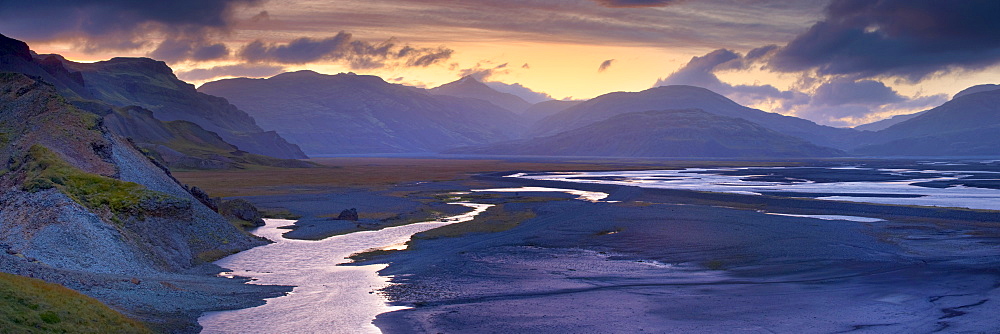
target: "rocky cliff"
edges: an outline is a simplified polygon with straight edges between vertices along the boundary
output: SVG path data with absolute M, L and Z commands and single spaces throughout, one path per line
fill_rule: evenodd
M 178 313 L 179 308 L 167 300 L 168 294 L 156 293 L 165 286 L 122 285 L 114 282 L 128 282 L 137 277 L 157 277 L 164 281 L 172 280 L 164 277 L 187 272 L 221 256 L 266 243 L 241 230 L 194 198 L 185 188 L 138 150 L 132 143 L 108 130 L 101 116 L 78 109 L 57 93 L 55 87 L 36 78 L 17 73 L 0 73 L 0 239 L 0 271 L 38 277 L 79 290 L 142 320 L 158 323 L 172 331 L 193 331 L 192 324 L 171 324 L 178 319 L 152 310 L 170 305 Z M 197 275 L 189 280 L 208 279 Z M 138 295 L 148 296 L 136 301 Z

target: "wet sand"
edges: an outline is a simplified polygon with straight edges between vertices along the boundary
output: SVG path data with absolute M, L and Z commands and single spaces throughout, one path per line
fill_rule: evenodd
M 777 332 L 781 333 L 884 332 L 998 332 L 1000 272 L 1000 214 L 994 211 L 835 202 L 767 194 L 760 196 L 504 178 L 514 171 L 452 180 L 401 183 L 383 188 L 334 188 L 328 197 L 315 194 L 247 198 L 256 203 L 287 207 L 299 203 L 306 207 L 291 210 L 321 220 L 320 216 L 357 205 L 361 213 L 419 209 L 437 194 L 493 188 L 546 187 L 609 193 L 609 197 L 597 203 L 573 199 L 577 196 L 558 193 L 485 193 L 481 199 L 512 212 L 532 212 L 534 217 L 504 231 L 415 240 L 408 249 L 363 264 L 389 263 L 379 274 L 393 277 L 395 284 L 382 291 L 398 306 L 414 308 L 379 315 L 375 323 L 384 333 L 441 332 Z M 877 218 L 879 222 L 818 219 L 790 215 L 843 216 Z M 321 238 L 337 228 L 319 228 L 311 237 Z M 382 201 L 392 196 L 405 202 Z
M 415 241 L 411 249 L 381 260 L 391 264 L 380 274 L 397 276 L 384 292 L 397 304 L 415 307 L 380 315 L 374 323 L 386 333 L 439 332 L 783 332 L 787 333 L 968 331 L 975 332 L 1000 332 L 1000 321 L 994 317 L 1000 309 L 1000 248 L 1000 229 L 997 212 L 880 205 L 628 187 L 503 179 L 500 174 L 481 177 L 502 186 L 533 186 L 609 192 L 607 200 L 621 203 L 569 201 L 506 203 L 508 210 L 532 210 L 538 216 L 504 232 Z M 793 214 L 842 215 L 880 218 L 885 221 L 863 222 L 769 215 L 759 210 Z

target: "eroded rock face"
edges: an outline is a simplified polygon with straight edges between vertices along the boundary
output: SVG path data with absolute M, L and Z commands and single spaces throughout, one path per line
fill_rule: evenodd
M 108 131 L 100 116 L 80 110 L 67 103 L 52 85 L 22 74 L 0 73 L 0 138 L 0 161 L 5 163 L 0 183 L 0 241 L 57 269 L 120 273 L 142 271 L 182 271 L 212 259 L 214 254 L 228 254 L 264 243 L 246 234 L 190 193 L 125 139 Z
M 228 218 L 233 218 L 254 223 L 255 226 L 264 226 L 263 216 L 253 204 L 243 199 L 224 200 L 219 207 L 219 212 L 224 216 Z

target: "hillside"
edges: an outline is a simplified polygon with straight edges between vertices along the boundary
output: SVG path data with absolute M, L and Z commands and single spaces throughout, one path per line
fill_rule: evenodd
M 603 95 L 571 107 L 539 121 L 529 132 L 534 136 L 546 136 L 578 128 L 625 113 L 651 110 L 700 109 L 710 113 L 726 117 L 741 118 L 783 134 L 804 139 L 818 145 L 843 149 L 854 146 L 860 131 L 819 125 L 807 120 L 763 111 L 742 106 L 723 96 L 706 89 L 692 86 L 675 85 L 657 87 L 638 92 L 616 92 Z
M 521 115 L 523 119 L 526 119 L 529 124 L 533 124 L 547 117 L 579 104 L 584 101 L 570 101 L 550 100 L 537 103 L 533 105 L 524 112 Z
M 814 145 L 800 139 L 781 134 L 745 120 L 714 115 L 700 110 L 683 110 L 653 111 L 625 113 L 589 125 L 550 136 L 484 146 L 452 150 L 448 153 L 478 154 L 579 156 L 626 157 L 820 157 L 844 155 L 841 151 Z
M 855 126 L 852 128 L 856 130 L 867 131 L 878 131 L 883 130 L 891 126 L 913 118 L 918 116 L 924 112 L 917 112 L 917 113 L 901 115 L 896 115 L 890 118 L 885 119 L 877 121 L 870 123 Z
M 866 145 L 854 149 L 858 154 L 878 155 L 948 155 L 952 156 L 963 155 L 977 155 L 1000 156 L 1000 138 L 996 134 L 1000 126 L 1000 90 L 985 90 L 966 94 L 957 94 L 955 98 L 939 106 L 923 112 L 918 116 L 872 134 Z
M 281 159 L 245 152 L 223 140 L 218 134 L 205 130 L 195 123 L 181 120 L 165 122 L 157 120 L 151 111 L 138 107 L 133 106 L 112 109 L 104 118 L 104 123 L 110 131 L 133 140 L 145 152 L 170 168 L 189 169 L 221 169 L 246 168 L 253 165 L 300 168 L 313 167 L 311 163 L 299 160 Z
M 238 289 L 244 289 L 239 282 L 219 284 L 223 295 L 201 294 L 193 292 L 165 294 L 166 285 L 119 284 L 135 278 L 137 283 L 149 277 L 172 281 L 179 278 L 169 278 L 224 255 L 265 243 L 238 228 L 190 194 L 187 189 L 135 148 L 131 143 L 107 129 L 98 115 L 78 109 L 57 93 L 56 88 L 38 79 L 15 73 L 0 73 L 0 159 L 3 163 L 0 173 L 0 231 L 0 271 L 42 278 L 93 296 L 127 314 L 163 326 L 186 326 L 191 314 L 179 313 L 177 300 L 199 298 L 213 307 L 235 303 L 220 299 Z M 187 280 L 215 280 L 206 276 L 185 276 Z
M 499 92 L 474 78 L 470 76 L 466 76 L 456 81 L 433 88 L 428 90 L 433 94 L 470 98 L 483 100 L 510 111 L 521 114 L 525 112 L 532 104 L 517 96 L 512 94 Z
M 224 97 L 249 113 L 263 125 L 300 146 L 308 154 L 397 153 L 434 152 L 450 148 L 514 139 L 522 132 L 523 127 L 513 113 L 482 100 L 430 94 L 421 89 L 388 83 L 377 77 L 351 74 L 325 75 L 310 71 L 302 71 L 281 74 L 268 79 L 227 79 L 204 84 L 199 90 L 206 93 Z
M 110 60 L 92 63 L 78 63 L 63 60 L 63 64 L 69 69 L 81 73 L 85 83 L 87 92 L 94 98 L 121 107 L 135 105 L 151 110 L 156 118 L 163 121 L 183 120 L 197 124 L 206 130 L 219 134 L 225 141 L 234 145 L 245 151 L 280 158 L 298 159 L 306 157 L 298 147 L 287 142 L 276 133 L 262 130 L 254 119 L 222 98 L 200 93 L 192 85 L 177 79 L 170 68 L 163 62 L 145 58 L 114 58 Z
M 101 65 L 72 63 L 57 55 L 47 55 L 33 56 L 26 43 L 0 35 L 0 72 L 24 73 L 53 85 L 60 95 L 79 108 L 101 115 L 113 114 L 117 106 L 152 106 L 166 110 L 160 112 L 156 120 L 146 120 L 141 123 L 147 125 L 179 115 L 197 124 L 210 124 L 217 133 L 238 141 L 256 152 L 284 158 L 305 158 L 297 147 L 289 144 L 274 133 L 261 131 L 246 114 L 236 109 L 220 98 L 209 96 L 195 92 L 193 87 L 176 79 L 165 64 L 147 59 L 120 59 L 103 63 L 126 62 L 151 65 L 146 70 L 137 65 L 135 69 L 128 71 L 117 70 L 121 76 L 111 79 L 111 88 L 99 85 L 106 75 L 116 75 L 112 73 L 89 73 L 87 81 L 79 70 L 66 67 L 86 67 L 94 70 Z M 216 160 L 211 164 L 199 164 L 206 167 L 236 166 L 225 160 L 232 158 L 230 153 L 219 156 L 213 155 L 192 156 L 201 160 Z M 119 134 L 131 137 L 141 144 L 158 145 L 163 143 L 144 142 L 144 135 L 149 128 L 135 128 Z M 302 165 L 302 162 L 274 159 L 255 159 L 266 165 L 279 166 Z M 205 132 L 201 126 L 187 128 L 193 131 Z M 198 133 L 187 133 L 186 137 L 205 136 Z M 113 131 L 125 130 L 123 127 L 112 127 Z M 212 123 L 223 124 L 221 128 Z M 154 125 L 160 128 L 167 125 Z

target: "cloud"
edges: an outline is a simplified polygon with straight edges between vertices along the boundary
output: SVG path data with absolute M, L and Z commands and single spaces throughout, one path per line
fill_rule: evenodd
M 720 71 L 740 71 L 756 68 L 767 62 L 779 49 L 774 46 L 766 46 L 752 50 L 745 55 L 726 49 L 715 50 L 702 56 L 693 57 L 687 64 L 667 77 L 659 80 L 654 86 L 671 85 L 691 85 L 706 88 L 723 95 L 741 104 L 761 107 L 769 111 L 790 114 L 824 124 L 838 126 L 847 126 L 870 122 L 893 115 L 920 111 L 940 104 L 947 100 L 946 94 L 906 97 L 879 81 L 866 79 L 854 79 L 844 76 L 815 76 L 808 72 L 798 73 L 803 76 L 798 89 L 782 90 L 770 85 L 734 85 L 721 81 L 716 73 Z
M 352 69 L 369 69 L 393 66 L 426 67 L 451 58 L 453 51 L 444 47 L 432 48 L 417 48 L 406 45 L 400 45 L 395 39 L 391 39 L 377 43 L 355 40 L 351 34 L 342 31 L 335 36 L 323 39 L 299 38 L 287 43 L 267 43 L 257 40 L 246 45 L 238 53 L 239 58 L 246 61 L 256 63 L 302 64 L 320 61 L 346 61 Z
M 862 104 L 874 106 L 879 106 L 891 103 L 897 103 L 907 100 L 894 90 L 877 81 L 869 80 L 865 80 L 855 81 L 841 78 L 826 83 L 818 87 L 813 95 L 812 102 L 817 105 L 832 106 L 839 106 L 847 104 Z
M 149 56 L 155 59 L 170 62 L 175 62 L 189 59 L 199 61 L 222 59 L 227 58 L 230 54 L 228 47 L 221 43 L 217 43 L 211 44 L 204 41 L 181 40 L 169 39 L 160 43 L 154 51 L 150 52 Z
M 329 6 L 286 6 L 279 20 L 276 9 L 271 11 L 273 24 L 283 23 L 280 27 L 286 35 L 311 36 L 336 26 L 338 30 L 362 32 L 377 30 L 413 43 L 438 43 L 442 40 L 473 42 L 505 40 L 556 43 L 650 47 L 678 49 L 730 48 L 747 49 L 761 45 L 785 43 L 820 18 L 826 0 L 791 1 L 771 0 L 752 0 L 753 5 L 743 5 L 747 0 L 651 1 L 607 0 L 521 0 L 517 1 L 463 0 L 459 6 L 454 0 L 381 0 L 373 7 L 370 0 L 340 0 Z M 660 6 L 671 3 L 659 8 L 634 9 L 620 7 Z
M 507 62 L 499 65 L 494 66 L 492 62 L 488 61 L 483 61 L 478 63 L 473 67 L 459 70 L 461 77 L 470 76 L 481 82 L 486 82 L 494 75 L 510 73 Z
M 182 80 L 190 82 L 195 81 L 202 81 L 224 77 L 249 77 L 254 78 L 269 77 L 283 72 L 285 68 L 281 66 L 265 65 L 241 64 L 235 65 L 219 66 L 215 67 L 176 72 L 176 75 Z
M 262 11 L 250 18 L 251 23 L 252 22 L 265 22 L 270 20 L 270 15 L 268 11 L 264 10 L 265 11 Z
M 626 7 L 660 7 L 669 5 L 675 3 L 679 2 L 679 0 L 593 0 L 602 6 L 615 8 Z
M 518 83 L 510 84 L 499 82 L 488 81 L 483 83 L 498 91 L 515 95 L 532 104 L 545 101 L 554 100 L 549 94 L 541 92 L 537 92 Z
M 780 104 L 781 109 L 790 108 L 794 105 L 803 103 L 809 99 L 799 92 L 789 91 L 783 91 L 771 85 L 732 85 L 721 81 L 715 73 L 717 71 L 747 69 L 756 59 L 749 59 L 738 53 L 725 49 L 719 49 L 702 56 L 693 57 L 687 64 L 667 77 L 657 81 L 653 86 L 676 85 L 691 85 L 705 88 L 726 96 L 742 104 Z M 757 58 L 762 58 L 761 51 L 757 51 L 752 54 Z
M 610 59 L 604 61 L 600 64 L 598 69 L 598 73 L 601 73 L 608 69 L 613 63 L 616 60 L 614 59 Z
M 976 70 L 1000 63 L 1000 20 L 996 20 L 996 13 L 1000 13 L 1000 2 L 991 0 L 948 1 L 930 0 L 879 0 L 875 1 L 833 0 L 826 9 L 824 18 L 779 50 L 769 65 L 774 69 L 787 72 L 815 70 L 819 75 L 847 75 L 857 79 L 884 76 L 897 76 L 913 82 L 921 80 L 931 74 L 959 69 Z
M 176 59 L 184 55 L 210 57 L 220 54 L 218 44 L 203 42 L 208 35 L 225 33 L 229 30 L 235 9 L 260 4 L 264 0 L 197 0 L 163 1 L 82 0 L 0 0 L 0 30 L 17 38 L 32 41 L 70 40 L 79 43 L 84 51 L 117 50 L 134 49 L 150 45 L 150 36 L 166 38 L 169 45 L 156 47 L 162 52 Z M 184 41 L 190 45 L 190 54 L 181 51 Z

